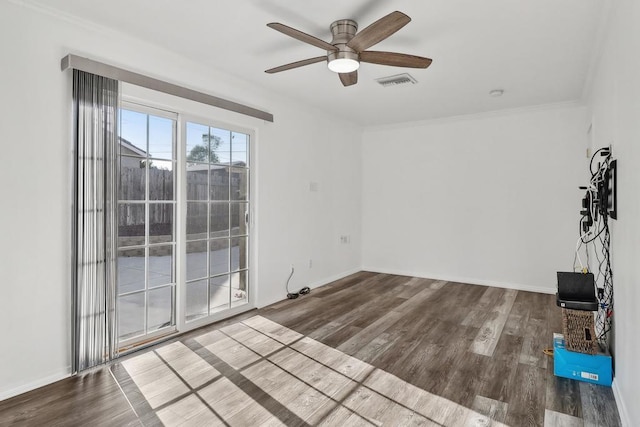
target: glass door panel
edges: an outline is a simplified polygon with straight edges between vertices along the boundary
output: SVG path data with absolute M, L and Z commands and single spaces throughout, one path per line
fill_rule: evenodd
M 121 347 L 147 341 L 154 336 L 169 333 L 175 330 L 175 292 L 176 228 L 175 220 L 176 202 L 176 134 L 177 124 L 175 116 L 165 117 L 165 113 L 153 114 L 145 109 L 138 110 L 120 109 L 119 160 L 119 181 L 117 286 L 118 298 L 117 314 Z
M 187 121 L 185 129 L 186 206 L 186 302 L 185 317 L 187 322 L 213 315 L 248 302 L 249 237 L 248 232 L 249 192 L 249 135 Z

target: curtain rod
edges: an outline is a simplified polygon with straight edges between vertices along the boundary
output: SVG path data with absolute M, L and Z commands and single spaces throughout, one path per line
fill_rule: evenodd
M 273 122 L 274 118 L 272 114 L 241 104 L 180 86 L 147 76 L 116 67 L 86 58 L 70 54 L 61 59 L 61 67 L 62 71 L 69 69 L 76 69 L 154 90 L 231 111 L 264 120 L 269 122 Z

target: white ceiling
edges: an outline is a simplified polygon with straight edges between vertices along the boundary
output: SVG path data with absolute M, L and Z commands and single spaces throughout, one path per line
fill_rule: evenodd
M 43 5 L 161 45 L 171 50 L 307 104 L 340 115 L 361 125 L 373 125 L 412 121 L 575 100 L 580 99 L 595 50 L 596 36 L 604 3 L 600 0 L 323 0 L 244 0 L 238 1 L 178 0 L 33 0 Z M 299 60 L 322 55 L 324 51 L 288 37 L 265 26 L 270 22 L 280 22 L 330 42 L 329 24 L 335 20 L 349 18 L 357 21 L 361 29 L 394 10 L 403 11 L 413 20 L 398 32 L 371 49 L 403 52 L 433 58 L 433 63 L 429 69 L 408 69 L 361 63 L 358 85 L 345 88 L 323 62 L 273 75 L 263 73 L 266 69 Z M 417 79 L 418 84 L 383 88 L 373 79 L 408 72 Z M 492 98 L 487 93 L 495 88 L 505 89 L 504 97 Z

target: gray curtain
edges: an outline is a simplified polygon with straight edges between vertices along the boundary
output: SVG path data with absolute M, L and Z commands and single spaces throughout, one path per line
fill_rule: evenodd
M 105 363 L 117 356 L 116 287 L 116 231 L 117 135 L 118 81 L 80 71 L 73 70 L 73 98 L 74 134 L 76 154 L 75 173 L 75 224 L 74 247 L 75 269 L 73 288 L 74 317 L 73 322 L 73 371 L 78 372 Z

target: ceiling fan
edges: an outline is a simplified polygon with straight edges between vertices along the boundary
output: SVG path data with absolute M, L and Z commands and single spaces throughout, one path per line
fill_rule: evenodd
M 348 19 L 339 20 L 332 23 L 330 27 L 333 38 L 330 43 L 280 23 L 270 23 L 266 25 L 293 38 L 326 50 L 328 54 L 291 63 L 264 71 L 270 74 L 288 70 L 320 62 L 327 61 L 330 70 L 339 74 L 340 80 L 344 86 L 356 85 L 358 78 L 357 70 L 361 62 L 393 66 L 415 68 L 426 68 L 431 64 L 432 60 L 428 58 L 400 53 L 379 51 L 371 51 L 367 49 L 392 35 L 411 21 L 410 16 L 396 10 L 373 23 L 361 31 L 357 33 L 358 25 L 354 20 Z

